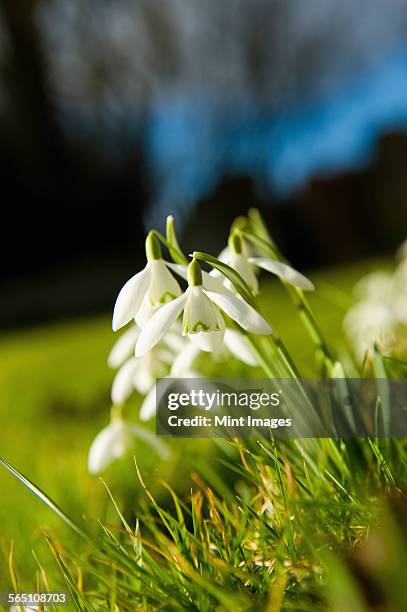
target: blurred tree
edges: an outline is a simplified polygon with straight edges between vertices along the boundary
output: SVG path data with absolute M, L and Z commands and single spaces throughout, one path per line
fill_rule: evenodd
M 109 162 L 85 141 L 72 143 L 61 126 L 49 80 L 49 64 L 38 28 L 36 12 L 41 0 L 0 0 L 0 16 L 5 47 L 2 76 L 5 99 L 0 115 L 0 182 L 2 186 L 3 227 L 12 228 L 2 242 L 2 260 L 7 263 L 1 270 L 1 279 L 37 277 L 39 293 L 49 283 L 47 274 L 52 273 L 55 293 L 60 295 L 59 301 L 52 300 L 54 315 L 79 312 L 106 306 L 106 291 L 114 294 L 118 277 L 124 278 L 141 252 L 142 216 L 146 198 L 138 146 L 135 140 L 133 150 L 124 163 Z M 92 296 L 87 295 L 85 283 L 83 295 L 77 293 L 76 301 L 72 299 L 72 288 L 59 286 L 58 276 L 63 277 L 67 266 L 76 267 L 80 273 L 86 259 L 86 273 L 100 275 L 101 257 L 109 254 L 117 260 L 115 270 L 105 269 L 105 277 L 99 286 L 92 284 Z M 32 299 L 24 299 L 25 307 L 24 314 L 13 306 L 6 312 L 0 312 L 2 323 L 23 317 L 28 321 L 50 315 L 48 307 L 41 311 Z M 32 292 L 33 286 L 26 283 L 27 291 Z M 111 224 L 117 218 L 117 230 Z M 45 274 L 42 282 L 39 274 Z

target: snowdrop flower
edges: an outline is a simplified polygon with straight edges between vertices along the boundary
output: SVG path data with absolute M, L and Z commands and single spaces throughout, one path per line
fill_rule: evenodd
M 240 274 L 252 290 L 254 294 L 257 294 L 259 289 L 256 273 L 258 268 L 268 271 L 280 277 L 290 284 L 301 289 L 309 291 L 314 289 L 313 283 L 299 272 L 287 264 L 270 258 L 262 257 L 253 257 L 246 254 L 244 247 L 244 242 L 239 234 L 235 232 L 229 237 L 229 249 L 228 254 L 225 258 L 225 262 Z M 226 281 L 226 285 L 231 288 L 229 281 Z
M 113 368 L 119 368 L 112 385 L 111 396 L 113 405 L 125 402 L 135 389 L 142 394 L 147 393 L 153 385 L 156 379 L 166 376 L 177 355 L 181 355 L 189 342 L 180 335 L 182 325 L 178 324 L 169 330 L 159 344 L 146 354 L 139 358 L 134 357 L 136 342 L 141 330 L 133 325 L 121 335 L 109 354 L 108 361 L 109 366 Z
M 379 270 L 369 274 L 360 279 L 355 286 L 353 293 L 358 299 L 366 300 L 364 299 L 382 301 L 384 302 L 390 299 L 394 288 L 394 283 L 392 274 L 388 272 Z
M 222 293 L 208 290 L 203 286 L 201 268 L 194 258 L 188 267 L 188 287 L 185 293 L 163 306 L 155 313 L 142 330 L 136 344 L 136 356 L 142 356 L 157 344 L 183 311 L 183 335 L 186 335 L 204 351 L 214 351 L 222 345 L 225 329 L 225 325 L 221 310 L 234 320 L 244 329 L 256 334 L 270 334 L 272 330 L 268 324 L 255 309 L 242 299 L 230 293 Z
M 365 300 L 359 302 L 348 311 L 344 321 L 344 325 L 347 332 L 351 335 L 354 333 L 364 333 L 373 330 L 378 330 L 378 332 L 385 332 L 393 327 L 394 323 L 394 316 L 390 307 L 383 303 L 371 300 Z
M 157 397 L 157 390 L 155 384 L 147 394 L 141 406 L 139 416 L 141 421 L 146 421 L 150 419 L 154 415 L 156 411 Z M 175 372 L 171 371 L 169 375 L 164 378 L 172 379 L 170 378 L 195 379 L 202 378 L 199 374 L 194 371 L 190 369 L 186 369 L 182 371 L 180 371 L 176 374 Z M 186 391 L 189 389 L 186 387 Z M 170 379 L 169 384 L 171 383 Z
M 344 328 L 352 344 L 359 359 L 363 359 L 366 352 L 372 348 L 375 342 L 379 342 L 385 345 L 392 341 L 394 328 L 396 321 L 394 313 L 389 305 L 375 300 L 366 299 L 355 304 L 347 313 L 343 323 Z
M 130 396 L 134 389 L 141 394 L 147 393 L 157 378 L 161 378 L 167 374 L 170 366 L 175 357 L 173 352 L 163 346 L 163 341 L 162 343 L 140 357 L 133 357 L 124 362 L 118 371 L 112 383 L 111 396 L 113 404 L 117 404 L 125 402 Z
M 104 470 L 115 460 L 123 456 L 133 445 L 133 434 L 129 425 L 120 418 L 114 418 L 107 427 L 101 430 L 94 440 L 90 448 L 88 458 L 88 471 L 92 474 L 98 474 Z
M 88 471 L 92 474 L 97 474 L 103 471 L 114 461 L 124 456 L 134 445 L 135 438 L 142 439 L 153 447 L 162 458 L 167 459 L 169 455 L 167 447 L 152 434 L 143 428 L 134 424 L 124 421 L 120 416 L 113 416 L 109 425 L 100 431 L 93 442 L 90 448 L 88 458 Z
M 147 296 L 150 307 L 157 308 L 178 297 L 181 293 L 180 286 L 170 271 L 171 264 L 163 260 L 159 243 L 152 233 L 147 236 L 146 243 L 146 249 L 147 263 L 145 268 L 129 279 L 122 288 L 117 298 L 114 309 L 112 326 L 114 331 L 118 330 L 137 316 L 143 304 L 145 296 Z
M 121 335 L 112 348 L 108 357 L 108 365 L 112 368 L 119 368 L 130 356 L 134 354 L 137 339 L 140 333 L 140 329 L 135 325 L 133 325 Z
M 165 362 L 159 350 L 153 350 L 139 358 L 133 357 L 127 360 L 118 371 L 112 383 L 111 394 L 112 403 L 117 404 L 124 403 L 131 395 L 134 390 L 138 391 L 141 394 L 145 394 L 151 387 L 154 383 L 156 378 L 164 377 L 168 371 L 168 364 L 173 360 L 173 355 L 169 356 Z

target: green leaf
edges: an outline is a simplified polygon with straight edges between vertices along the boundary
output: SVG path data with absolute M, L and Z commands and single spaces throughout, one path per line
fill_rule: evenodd
M 83 539 L 89 543 L 95 544 L 95 542 L 61 510 L 58 505 L 54 502 L 39 488 L 15 468 L 3 459 L 0 459 L 0 464 L 6 469 L 40 499 L 51 509 Z

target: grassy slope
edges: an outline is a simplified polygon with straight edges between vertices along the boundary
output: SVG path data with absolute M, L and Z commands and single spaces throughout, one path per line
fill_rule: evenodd
M 0 413 L 1 419 L 0 454 L 46 491 L 71 517 L 78 518 L 84 513 L 89 517 L 107 519 L 103 488 L 98 480 L 87 475 L 86 458 L 88 447 L 96 432 L 107 422 L 109 406 L 109 387 L 112 376 L 105 364 L 106 356 L 114 339 L 107 316 L 89 321 L 74 322 L 5 335 L 0 341 Z M 34 586 L 30 580 L 34 564 L 30 551 L 34 547 L 49 566 L 48 555 L 39 526 L 45 525 L 64 539 L 65 529 L 52 513 L 9 475 L 0 470 L 0 537 L 5 551 L 9 548 L 10 540 L 15 540 L 16 563 L 20 576 L 27 580 L 26 588 Z M 322 328 L 333 344 L 340 342 L 343 307 L 348 301 L 351 287 L 363 273 L 380 265 L 384 266 L 381 261 L 368 263 L 318 273 L 312 276 L 320 292 L 311 299 Z M 283 337 L 306 376 L 312 374 L 312 354 L 303 329 L 285 295 L 277 283 L 270 282 L 263 296 L 263 304 L 279 334 Z M 177 449 L 173 461 L 164 466 L 159 464 L 150 450 L 136 449 L 145 473 L 181 483 L 193 464 L 193 454 L 203 452 L 208 442 L 186 444 Z M 107 479 L 118 497 L 130 502 L 137 490 L 136 479 L 123 462 L 107 474 Z M 0 579 L 0 591 L 8 581 L 7 571 L 2 564 Z M 330 283 L 340 291 L 332 291 Z M 136 414 L 136 399 L 132 405 Z

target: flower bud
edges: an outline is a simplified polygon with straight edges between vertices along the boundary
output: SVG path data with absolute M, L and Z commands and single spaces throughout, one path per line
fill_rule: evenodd
M 230 250 L 232 254 L 241 254 L 243 249 L 242 239 L 239 233 L 237 232 L 232 232 L 229 237 L 228 241 L 228 245 Z
M 201 268 L 197 260 L 194 258 L 188 266 L 187 273 L 187 278 L 189 286 L 193 287 L 194 286 L 202 286 L 202 275 Z
M 162 257 L 162 253 L 160 245 L 158 241 L 151 231 L 146 238 L 145 246 L 146 256 L 148 262 L 161 259 Z

